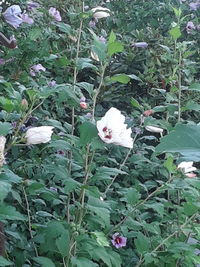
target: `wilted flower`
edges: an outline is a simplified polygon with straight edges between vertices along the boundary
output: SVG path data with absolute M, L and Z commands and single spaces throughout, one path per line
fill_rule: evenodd
M 1 58 L 0 59 L 0 65 L 4 65 L 6 62 L 7 61 Z
M 126 246 L 127 238 L 119 235 L 119 233 L 114 233 L 116 234 L 113 234 L 111 242 L 112 242 L 112 243 L 116 248 L 120 248 Z
M 148 47 L 148 43 L 144 42 L 137 42 L 132 44 L 133 47 L 142 48 L 147 48 Z
M 95 19 L 99 19 L 104 18 L 110 16 L 110 10 L 108 8 L 104 8 L 100 6 L 97 7 L 92 9 L 91 11 L 93 12 L 93 16 Z
M 131 128 L 127 129 L 127 125 L 125 123 L 124 125 L 125 119 L 125 118 L 118 109 L 117 109 L 113 107 L 107 111 L 105 115 L 101 120 L 97 121 L 97 128 L 99 133 L 98 134 L 101 139 L 106 143 L 113 143 L 117 145 L 123 146 L 128 148 L 132 148 L 133 146 L 133 138 L 132 140 L 131 135 L 132 131 Z
M 96 22 L 98 22 L 94 19 L 92 19 L 91 21 L 90 19 L 89 26 L 89 27 L 94 28 L 96 26 Z
M 62 19 L 60 13 L 56 8 L 52 7 L 49 9 L 49 14 L 50 16 L 51 14 L 52 18 L 53 16 L 56 21 L 61 21 Z
M 153 114 L 154 112 L 154 110 L 150 109 L 145 111 L 144 110 L 143 115 L 147 117 Z
M 45 69 L 41 64 L 35 64 L 37 65 L 33 65 L 30 70 L 30 75 L 32 76 L 36 76 L 36 73 L 38 73 L 42 71 L 46 72 L 44 71 L 46 71 L 46 67 Z
M 196 29 L 195 28 L 195 26 L 193 22 L 191 21 L 189 21 L 186 26 L 186 30 L 188 34 L 192 32 L 192 30 Z
M 183 162 L 180 163 L 177 168 L 180 169 L 186 174 L 194 171 L 198 169 L 195 167 L 193 167 L 193 163 L 192 161 L 188 162 L 183 161 Z
M 7 23 L 14 27 L 14 28 L 18 28 L 23 21 L 21 17 L 22 13 L 22 11 L 19 5 L 13 5 L 9 7 L 8 7 L 4 13 L 3 12 L 3 16 Z
M 5 147 L 6 139 L 4 136 L 0 136 L 0 167 L 2 167 L 5 162 L 4 151 Z
M 40 3 L 29 1 L 27 3 L 27 9 L 30 11 L 36 8 L 39 8 L 40 5 L 38 4 Z
M 200 2 L 192 2 L 188 4 L 190 5 L 189 6 L 191 10 L 196 11 L 200 6 Z
M 163 129 L 158 127 L 152 126 L 146 126 L 145 128 L 146 130 L 154 133 L 158 133 L 162 134 L 163 133 Z
M 27 15 L 29 14 L 23 13 L 25 14 L 21 14 L 23 15 L 21 16 L 24 23 L 31 24 L 35 23 L 34 22 L 34 20 Z
M 27 144 L 30 145 L 35 144 L 46 143 L 50 141 L 51 140 L 51 136 L 53 132 L 53 128 L 55 127 L 49 126 L 41 126 L 39 127 L 32 127 L 28 129 L 26 133 L 25 138 L 27 138 Z

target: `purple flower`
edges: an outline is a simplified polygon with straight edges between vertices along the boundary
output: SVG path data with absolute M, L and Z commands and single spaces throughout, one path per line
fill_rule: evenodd
M 106 39 L 102 36 L 100 38 L 99 36 L 99 41 L 105 44 L 106 43 Z
M 94 20 L 90 20 L 89 25 L 90 28 L 94 28 L 96 25 L 96 20 L 92 19 Z
M 49 14 L 50 16 L 51 14 L 52 18 L 53 16 L 56 21 L 61 21 L 62 19 L 60 13 L 56 8 L 52 7 L 49 9 Z
M 148 43 L 144 42 L 135 42 L 137 43 L 133 43 L 132 46 L 139 48 L 147 48 L 148 47 Z
M 65 156 L 65 151 L 61 150 L 57 150 L 57 154 L 61 156 Z
M 196 11 L 200 6 L 200 2 L 191 2 L 189 5 L 190 9 L 194 11 Z
M 188 34 L 192 32 L 192 30 L 196 29 L 195 28 L 195 26 L 193 22 L 191 21 L 189 21 L 186 26 L 186 30 Z
M 41 64 L 35 64 L 37 65 L 33 65 L 30 70 L 30 75 L 32 76 L 36 76 L 36 74 L 42 71 L 46 72 L 44 71 L 46 71 L 46 67 L 45 69 Z
M 86 100 L 86 99 L 83 95 L 80 99 L 80 102 L 85 102 Z
M 3 16 L 6 22 L 15 28 L 15 29 L 18 28 L 23 21 L 21 17 L 22 13 L 21 9 L 19 5 L 13 5 L 9 7 L 8 7 L 4 13 L 3 12 Z
M 4 65 L 6 62 L 4 59 L 0 58 L 0 65 Z
M 55 87 L 56 85 L 56 81 L 54 80 L 50 81 L 48 83 L 49 88 L 50 87 Z
M 30 1 L 28 1 L 27 5 L 27 9 L 30 11 L 36 8 L 39 8 L 40 7 L 39 3 Z
M 23 22 L 29 24 L 33 24 L 34 22 L 34 20 L 27 15 L 29 14 L 24 13 L 23 15 L 22 13 L 22 18 Z
M 127 238 L 122 236 L 119 236 L 119 233 L 115 233 L 114 235 L 113 233 L 112 239 L 111 241 L 113 245 L 117 248 L 120 248 L 126 246 Z

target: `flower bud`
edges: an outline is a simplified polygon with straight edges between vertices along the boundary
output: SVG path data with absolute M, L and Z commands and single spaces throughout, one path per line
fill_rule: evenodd
M 25 110 L 28 108 L 28 101 L 26 99 L 22 99 L 21 104 L 22 109 Z
M 80 102 L 80 107 L 83 109 L 87 109 L 88 107 L 86 102 Z
M 153 114 L 154 112 L 154 110 L 150 109 L 151 110 L 147 110 L 143 112 L 143 115 L 147 117 Z

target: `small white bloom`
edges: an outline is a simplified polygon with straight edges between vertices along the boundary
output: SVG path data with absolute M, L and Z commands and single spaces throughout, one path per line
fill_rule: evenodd
M 51 136 L 53 132 L 53 128 L 55 127 L 49 126 L 41 126 L 39 127 L 33 127 L 28 129 L 26 133 L 25 138 L 27 138 L 27 144 L 30 145 L 35 144 L 46 143 L 50 141 L 51 140 Z
M 102 120 L 97 121 L 97 126 L 99 137 L 106 143 L 113 143 L 117 145 L 123 146 L 128 148 L 132 148 L 133 146 L 133 138 L 132 140 L 131 135 L 132 131 L 131 128 L 127 129 L 127 125 L 125 123 L 124 125 L 125 119 L 125 118 L 118 109 L 117 109 L 113 107 L 106 112 L 105 116 L 100 119 Z
M 163 129 L 158 127 L 152 126 L 147 126 L 144 128 L 148 131 L 155 133 L 161 133 L 162 134 L 163 133 Z
M 94 58 L 94 60 L 99 62 L 100 61 L 98 56 L 95 52 L 91 51 L 91 54 L 90 54 L 92 58 L 93 60 Z
M 4 136 L 0 136 L 0 167 L 2 167 L 5 162 L 4 151 L 5 147 L 6 139 Z
M 108 8 L 104 8 L 100 6 L 97 7 L 92 9 L 91 11 L 93 12 L 93 16 L 95 19 L 99 19 L 104 18 L 110 16 L 110 10 Z
M 183 170 L 183 171 L 185 174 L 196 170 L 198 169 L 195 167 L 193 167 L 193 162 L 192 161 L 188 162 L 184 162 L 186 161 L 182 162 L 178 165 L 178 167 L 176 168 Z

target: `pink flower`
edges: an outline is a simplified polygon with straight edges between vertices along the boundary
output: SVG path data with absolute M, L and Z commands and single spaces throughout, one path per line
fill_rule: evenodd
M 112 242 L 113 246 L 117 247 L 115 248 L 120 248 L 126 246 L 127 238 L 122 236 L 119 236 L 119 233 L 114 233 L 116 234 L 113 234 L 111 242 Z
M 87 109 L 88 107 L 86 102 L 80 102 L 80 107 L 83 109 Z
M 49 15 L 53 17 L 55 17 L 53 18 L 57 21 L 61 21 L 62 19 L 60 13 L 56 8 L 52 7 L 49 9 Z
M 197 176 L 195 173 L 192 172 L 184 174 L 189 178 L 193 178 Z

